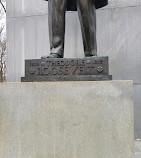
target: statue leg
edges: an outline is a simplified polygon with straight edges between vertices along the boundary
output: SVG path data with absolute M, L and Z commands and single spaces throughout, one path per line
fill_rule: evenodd
M 51 55 L 42 57 L 42 59 L 47 58 L 63 58 L 64 52 L 64 43 L 65 27 L 65 20 L 66 4 L 66 0 L 48 0 L 48 16 L 49 28 L 50 44 L 50 54 Z
M 85 56 L 88 57 L 93 56 L 97 56 L 97 50 L 96 33 L 96 11 L 95 6 L 93 0 L 77 0 L 77 4 L 78 12 L 79 17 L 82 31 L 83 40 Z

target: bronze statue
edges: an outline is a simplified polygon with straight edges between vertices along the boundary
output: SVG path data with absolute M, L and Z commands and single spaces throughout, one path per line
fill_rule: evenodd
M 108 80 L 112 80 L 112 76 L 109 74 L 109 70 L 108 57 L 97 57 L 96 29 L 96 9 L 106 6 L 108 4 L 108 0 L 47 0 L 49 8 L 49 23 L 50 45 L 50 56 L 43 56 L 42 59 L 38 59 L 26 60 L 25 65 L 25 77 L 22 77 L 22 82 L 27 82 L 60 81 L 95 81 Z M 91 58 L 63 58 L 64 54 L 64 46 L 65 24 L 65 14 L 67 10 L 76 11 L 77 9 L 79 17 L 82 31 L 82 32 L 85 56 Z
M 84 47 L 85 57 L 97 56 L 97 51 L 96 32 L 96 9 L 106 6 L 108 4 L 108 0 L 48 0 L 49 15 L 49 24 L 50 44 L 50 55 L 48 56 L 43 56 L 42 59 L 49 58 L 63 58 L 64 54 L 64 45 L 65 25 L 65 13 L 67 10 L 70 11 L 76 11 L 77 9 L 79 17 L 82 31 L 83 41 Z

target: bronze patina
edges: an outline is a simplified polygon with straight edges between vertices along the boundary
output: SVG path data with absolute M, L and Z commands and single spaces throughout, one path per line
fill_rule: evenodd
M 63 58 L 64 54 L 64 45 L 65 25 L 65 14 L 67 10 L 76 11 L 77 9 L 81 26 L 83 41 L 85 57 L 97 56 L 97 51 L 96 32 L 96 9 L 106 6 L 108 4 L 108 0 L 48 0 L 49 16 L 49 24 L 50 44 L 50 55 L 48 56 L 43 56 L 42 59 L 51 58 Z
M 108 57 L 89 57 L 85 58 L 59 58 L 55 59 L 51 58 L 47 59 L 38 59 L 26 60 L 25 63 L 25 77 L 22 77 L 22 82 L 33 82 L 52 81 L 89 81 L 106 80 L 110 80 L 113 78 L 112 77 L 109 73 Z
M 96 30 L 96 9 L 103 7 L 108 4 L 108 0 L 48 0 L 49 12 L 49 23 L 50 45 L 50 56 L 43 56 L 42 59 L 33 59 L 25 61 L 25 77 L 22 77 L 21 80 L 23 82 L 32 82 L 65 81 L 95 81 L 112 80 L 112 76 L 109 73 L 109 68 L 108 57 L 98 57 L 97 54 Z M 84 48 L 85 58 L 64 58 L 64 47 L 65 25 L 65 14 L 67 10 L 76 11 L 77 9 L 79 17 L 81 26 Z

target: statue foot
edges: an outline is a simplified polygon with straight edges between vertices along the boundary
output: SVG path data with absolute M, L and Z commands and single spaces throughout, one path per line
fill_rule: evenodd
M 89 55 L 84 57 L 88 58 L 87 57 L 89 58 L 90 57 L 96 57 L 98 55 Z
M 42 56 L 41 59 L 54 58 L 63 58 L 63 57 L 56 53 L 51 53 L 50 55 L 46 56 Z
M 85 52 L 85 57 L 96 57 L 97 56 L 97 52 L 95 51 L 91 51 L 93 52 Z

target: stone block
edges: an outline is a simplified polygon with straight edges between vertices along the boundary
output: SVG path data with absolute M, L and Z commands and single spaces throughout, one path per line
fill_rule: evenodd
M 0 143 L 1 141 L 0 150 L 0 157 L 5 158 L 79 158 L 133 158 L 133 140 L 134 136 L 133 131 L 133 85 L 132 81 L 105 81 L 103 82 L 59 82 L 37 83 L 14 83 L 0 84 Z
M 134 109 L 134 113 L 135 127 L 135 137 L 136 139 L 141 138 L 141 96 L 140 98 L 141 94 L 141 84 L 134 84 L 134 105 L 135 105 Z

